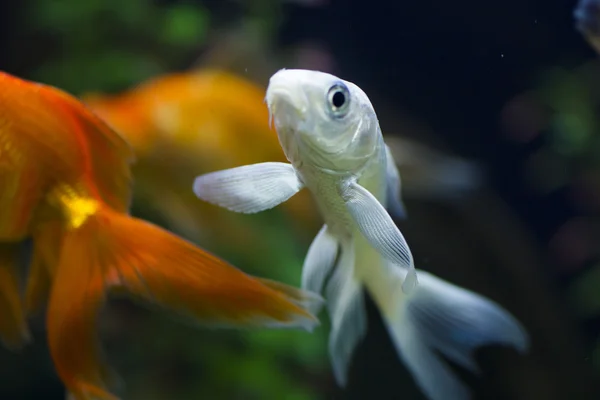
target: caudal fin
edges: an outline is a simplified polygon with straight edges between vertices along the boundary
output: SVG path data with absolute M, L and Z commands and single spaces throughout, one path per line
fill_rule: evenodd
M 126 294 L 163 307 L 204 325 L 238 327 L 283 327 L 313 329 L 319 322 L 306 308 L 320 302 L 320 297 L 276 282 L 254 278 L 184 240 L 154 225 L 102 207 L 96 215 L 91 217 L 81 228 L 64 233 L 60 257 L 54 276 L 47 318 L 49 345 L 58 372 L 74 399 L 114 399 L 107 389 L 108 370 L 102 362 L 96 339 L 95 319 L 107 292 Z
M 418 271 L 419 284 L 412 294 L 404 299 L 404 303 L 392 318 L 386 318 L 388 329 L 402 359 L 421 389 L 430 400 L 461 400 L 471 398 L 469 390 L 436 352 L 440 353 L 449 359 L 474 373 L 478 373 L 478 366 L 472 355 L 479 346 L 496 344 L 513 347 L 522 353 L 528 348 L 528 335 L 518 321 L 509 313 L 493 301 L 475 293 L 451 284 L 424 271 Z

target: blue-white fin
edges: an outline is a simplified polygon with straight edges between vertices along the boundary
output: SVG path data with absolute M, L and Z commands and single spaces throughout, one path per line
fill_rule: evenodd
M 302 289 L 317 293 L 322 293 L 326 278 L 331 272 L 335 264 L 339 247 L 337 239 L 328 232 L 327 225 L 323 225 L 310 246 L 303 265 L 302 274 Z
M 272 208 L 286 201 L 304 187 L 299 179 L 292 165 L 287 163 L 273 162 L 265 162 L 228 169 L 205 174 L 196 178 L 194 184 L 194 191 L 197 197 L 205 201 L 239 213 L 255 213 Z
M 403 333 L 402 341 L 407 344 L 400 351 L 402 352 L 401 356 L 419 387 L 429 400 L 466 400 L 472 398 L 468 388 L 453 372 L 445 362 L 435 353 L 433 348 L 429 347 L 420 337 L 420 332 L 414 327 Z
M 351 215 L 360 231 L 373 247 L 379 251 L 385 258 L 408 271 L 402 286 L 405 293 L 410 293 L 418 283 L 411 252 L 402 234 L 386 210 L 369 191 L 355 182 L 351 182 L 341 189 L 341 195 Z
M 386 166 L 386 197 L 387 203 L 386 207 L 391 216 L 398 219 L 404 219 L 407 217 L 405 206 L 401 198 L 401 178 L 394 158 L 388 146 L 385 144 Z
M 346 385 L 348 369 L 353 353 L 357 345 L 365 336 L 367 329 L 367 320 L 361 284 L 354 278 L 354 250 L 352 244 L 343 244 L 340 259 L 326 287 L 326 302 L 329 312 L 332 326 L 329 338 L 329 353 L 336 382 L 342 387 Z
M 473 356 L 476 349 L 485 345 L 506 345 L 524 353 L 528 347 L 528 335 L 522 326 L 511 314 L 496 303 L 480 295 L 452 284 L 424 271 L 419 270 L 419 284 L 410 296 L 405 296 L 402 303 L 395 314 L 385 317 L 387 327 L 401 357 L 417 383 L 430 400 L 465 400 L 470 398 L 469 390 L 447 364 L 435 352 L 439 352 L 454 362 L 476 373 L 479 368 Z

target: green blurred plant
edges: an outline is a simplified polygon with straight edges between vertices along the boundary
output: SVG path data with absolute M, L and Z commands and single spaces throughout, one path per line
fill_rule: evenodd
M 587 83 L 585 79 L 577 74 L 562 68 L 557 67 L 548 71 L 542 78 L 539 92 L 545 104 L 555 112 L 551 124 L 551 137 L 549 143 L 553 150 L 566 157 L 574 159 L 593 157 L 597 158 L 600 149 L 597 145 L 600 138 L 598 130 L 597 109 L 597 104 L 594 103 L 592 89 Z
M 199 3 L 171 2 L 162 6 L 151 0 L 91 0 L 87 1 L 69 0 L 30 0 L 33 4 L 28 8 L 27 27 L 31 32 L 50 36 L 57 52 L 35 70 L 32 78 L 51 83 L 76 94 L 91 90 L 117 91 L 172 69 L 180 65 L 192 51 L 204 44 L 210 25 L 210 13 Z
M 573 245 L 575 254 L 589 264 L 589 268 L 579 274 L 567 288 L 567 296 L 579 317 L 585 321 L 600 318 L 600 238 L 598 234 L 600 226 L 600 65 L 595 61 L 576 68 L 555 67 L 543 74 L 536 91 L 538 99 L 548 112 L 548 133 L 545 138 L 545 144 L 536 154 L 545 154 L 545 166 L 541 166 L 539 175 L 555 182 L 553 188 L 568 188 L 573 194 L 574 206 L 581 214 L 575 238 L 568 242 L 567 246 Z M 591 358 L 596 367 L 600 370 L 600 341 L 595 342 Z M 563 227 L 568 227 L 568 221 Z

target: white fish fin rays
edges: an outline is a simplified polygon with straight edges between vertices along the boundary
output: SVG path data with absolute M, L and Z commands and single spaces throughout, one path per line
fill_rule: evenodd
M 420 337 L 421 333 L 414 327 L 404 332 L 402 342 L 406 345 L 401 348 L 401 355 L 417 384 L 430 400 L 467 400 L 471 398 L 470 392 L 468 388 L 459 378 L 455 376 L 451 368 L 435 353 L 433 348 L 429 347 Z
M 345 386 L 350 362 L 356 346 L 364 337 L 367 331 L 367 317 L 364 302 L 364 297 L 360 283 L 354 277 L 354 250 L 351 244 L 343 244 L 340 259 L 327 285 L 326 292 L 326 301 L 330 316 L 332 326 L 329 338 L 329 351 L 335 379 L 340 386 Z
M 337 239 L 329 233 L 327 225 L 323 225 L 310 246 L 303 265 L 302 274 L 302 289 L 316 293 L 322 293 L 326 280 L 334 268 L 338 256 L 339 246 Z
M 291 164 L 278 162 L 265 162 L 228 169 L 205 174 L 196 178 L 193 189 L 197 197 L 212 204 L 220 206 L 235 212 L 251 214 L 270 209 L 284 202 L 301 190 L 303 185 Z
M 452 284 L 419 269 L 419 283 L 412 295 L 405 297 L 405 302 L 399 309 L 398 313 L 391 318 L 385 318 L 391 336 L 405 364 L 424 393 L 432 400 L 465 400 L 470 398 L 469 391 L 460 379 L 441 357 L 437 356 L 435 352 L 439 352 L 452 361 L 477 374 L 478 366 L 473 356 L 476 349 L 484 345 L 503 345 L 513 347 L 522 352 L 528 348 L 528 335 L 516 319 L 507 311 L 493 301 L 475 293 Z
M 351 182 L 341 189 L 341 194 L 349 212 L 356 223 L 359 230 L 371 245 L 376 249 L 388 260 L 407 270 L 408 273 L 402 285 L 403 291 L 409 294 L 418 283 L 411 252 L 402 234 L 386 210 L 370 192 L 356 182 Z

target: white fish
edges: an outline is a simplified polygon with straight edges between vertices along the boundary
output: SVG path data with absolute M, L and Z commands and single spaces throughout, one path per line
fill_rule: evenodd
M 398 353 L 423 391 L 433 400 L 469 399 L 469 390 L 434 352 L 438 351 L 453 361 L 475 372 L 479 369 L 471 354 L 475 348 L 488 344 L 509 345 L 523 351 L 528 347 L 528 337 L 521 325 L 506 311 L 490 300 L 444 281 L 424 271 L 415 272 L 412 255 L 403 237 L 387 211 L 404 214 L 404 207 L 400 199 L 400 177 L 391 154 L 384 143 L 375 112 L 366 94 L 356 85 L 326 73 L 304 70 L 281 70 L 271 77 L 265 98 L 283 149 L 290 163 L 266 162 L 211 173 L 195 178 L 194 191 L 200 199 L 240 213 L 255 213 L 277 206 L 305 187 L 312 192 L 325 222 L 310 247 L 303 266 L 302 285 L 304 289 L 320 293 L 324 290 L 332 325 L 329 341 L 329 350 L 336 381 L 343 386 L 346 382 L 348 365 L 355 347 L 366 333 L 367 325 L 362 289 L 366 288 L 379 308 Z

